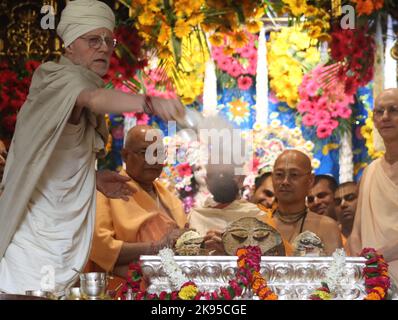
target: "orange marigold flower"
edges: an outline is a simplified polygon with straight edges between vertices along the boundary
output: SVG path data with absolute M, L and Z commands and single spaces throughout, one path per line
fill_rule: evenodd
M 374 292 L 372 292 L 368 294 L 365 298 L 365 300 L 381 300 L 381 299 L 380 295 Z
M 266 300 L 278 300 L 278 296 L 274 293 L 269 294 L 266 298 Z
M 236 255 L 239 257 L 243 255 L 246 255 L 247 253 L 247 249 L 243 248 L 239 248 L 237 251 Z
M 382 298 L 384 298 L 385 294 L 385 290 L 381 287 L 374 287 L 373 290 L 377 291 L 381 297 Z
M 267 294 L 268 291 L 269 293 L 270 289 L 266 286 L 262 287 L 258 292 L 259 293 L 257 293 L 259 297 L 261 297 Z
M 261 286 L 266 286 L 266 283 L 264 279 L 257 278 L 256 281 L 255 279 L 252 285 L 253 290 L 257 291 Z
M 362 14 L 369 15 L 373 12 L 374 8 L 372 0 L 359 0 L 355 3 L 357 3 L 357 6 L 356 7 L 359 14 L 360 15 L 364 15 Z

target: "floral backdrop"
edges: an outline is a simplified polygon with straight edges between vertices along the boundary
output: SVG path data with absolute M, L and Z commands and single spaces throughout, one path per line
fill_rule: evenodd
M 167 98 L 179 97 L 187 107 L 201 111 L 204 109 L 204 83 L 206 79 L 207 62 L 212 59 L 214 66 L 217 105 L 211 106 L 214 111 L 226 119 L 236 128 L 255 131 L 259 127 L 275 126 L 299 133 L 304 145 L 309 140 L 312 144 L 311 154 L 316 173 L 330 174 L 340 180 L 343 138 L 349 132 L 354 178 L 358 180 L 367 163 L 383 154 L 375 150 L 372 138 L 373 124 L 371 119 L 374 97 L 374 66 L 381 60 L 376 58 L 375 26 L 378 18 L 397 11 L 397 2 L 388 0 L 334 1 L 284 0 L 278 1 L 182 0 L 172 1 L 128 0 L 121 2 L 128 12 L 128 18 L 120 19 L 116 34 L 118 44 L 106 79 L 107 87 L 130 92 L 140 92 Z M 28 60 L 24 66 L 11 64 L 5 57 L 0 59 L 0 137 L 9 144 L 15 125 L 16 115 L 26 97 L 32 73 L 39 64 L 39 60 Z M 126 130 L 134 124 L 149 123 L 161 129 L 168 137 L 167 126 L 160 119 L 137 113 L 127 113 L 123 115 L 107 115 L 111 135 L 107 148 L 108 156 L 99 162 L 99 168 L 121 169 L 120 152 Z M 257 163 L 253 163 L 252 173 L 264 167 L 260 159 L 267 152 L 266 148 L 295 147 L 295 143 L 270 135 L 264 135 L 269 144 L 257 150 Z M 342 17 L 341 7 L 348 3 L 356 9 L 355 29 L 342 29 L 339 22 Z M 258 93 L 267 92 L 267 116 L 263 123 L 258 123 Z M 166 171 L 172 175 L 192 177 L 187 166 L 193 167 L 192 163 L 182 161 Z M 268 88 L 258 88 L 259 72 L 267 74 Z M 266 43 L 265 48 L 260 48 L 261 29 L 265 33 Z M 276 16 L 288 18 L 286 23 L 278 26 Z M 268 28 L 264 23 L 266 17 L 273 28 Z M 259 52 L 266 52 L 265 61 Z M 257 66 L 267 66 L 259 71 Z

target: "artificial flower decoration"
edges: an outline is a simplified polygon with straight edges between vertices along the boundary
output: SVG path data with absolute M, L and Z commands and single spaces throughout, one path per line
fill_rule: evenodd
M 268 52 L 268 63 L 270 82 L 270 87 L 275 94 L 279 101 L 287 103 L 290 108 L 295 108 L 299 98 L 298 88 L 302 81 L 304 74 L 316 66 L 320 59 L 319 51 L 316 49 L 317 41 L 310 38 L 307 32 L 300 26 L 284 27 L 278 32 L 271 32 L 270 36 L 270 40 L 267 44 Z
M 297 106 L 298 113 L 302 115 L 302 124 L 307 127 L 316 127 L 316 134 L 319 139 L 329 138 L 337 127 L 347 127 L 352 111 L 349 105 L 355 102 L 353 94 L 346 94 L 344 84 L 339 82 L 333 82 L 333 85 L 327 85 L 323 80 L 325 74 L 329 68 L 322 65 L 321 64 L 305 75 L 299 89 L 300 102 Z
M 328 33 L 330 26 L 329 19 L 330 21 L 330 15 L 327 11 L 325 1 L 297 0 L 282 0 L 283 5 L 282 10 L 283 13 L 287 13 L 291 16 L 295 17 L 299 21 L 304 18 L 304 22 L 303 26 L 304 30 L 307 30 L 309 37 L 321 41 L 330 41 L 330 37 Z
M 365 145 L 368 151 L 368 155 L 373 159 L 375 159 L 383 156 L 385 152 L 383 151 L 376 151 L 375 149 L 373 135 L 374 128 L 373 117 L 373 112 L 369 109 L 367 109 L 368 114 L 364 125 L 361 127 L 360 132 L 362 136 L 365 140 Z
M 254 83 L 254 78 L 256 74 L 257 64 L 257 44 L 258 36 L 252 34 L 247 31 L 241 31 L 241 35 L 240 38 L 241 44 L 238 45 L 234 35 L 228 34 L 215 34 L 209 39 L 212 44 L 212 57 L 216 64 L 217 77 L 223 88 L 232 88 L 237 86 L 241 90 L 247 90 L 251 88 Z
M 0 61 L 0 136 L 7 144 L 10 142 L 15 129 L 17 114 L 25 101 L 28 94 L 32 76 L 34 71 L 40 64 L 40 62 L 35 60 L 29 60 L 24 64 L 23 68 L 18 68 L 9 64 L 6 60 Z
M 364 15 L 370 16 L 372 13 L 379 10 L 383 8 L 384 4 L 384 0 L 349 0 L 353 3 L 355 3 L 356 9 L 356 11 L 359 16 Z
M 350 29 L 342 29 L 336 25 L 332 33 L 331 50 L 331 57 L 336 63 L 331 66 L 323 76 L 325 85 L 333 86 L 340 82 L 345 83 L 345 91 L 347 95 L 355 94 L 358 88 L 365 85 L 373 79 L 374 71 L 375 41 L 373 36 L 369 34 L 367 26 L 359 27 L 354 30 Z

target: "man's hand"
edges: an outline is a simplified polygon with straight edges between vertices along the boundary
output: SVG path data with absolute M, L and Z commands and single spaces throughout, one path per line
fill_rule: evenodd
M 1 182 L 3 174 L 6 161 L 7 153 L 7 152 L 6 148 L 4 144 L 0 139 L 0 182 Z
M 170 230 L 169 231 L 160 241 L 159 244 L 159 249 L 166 247 L 173 249 L 178 238 L 187 231 L 189 230 L 187 229 L 174 228 Z
M 205 248 L 206 249 L 210 251 L 213 251 L 213 254 L 218 255 L 226 255 L 226 254 L 222 240 L 222 232 L 215 230 L 209 230 L 204 238 L 204 242 Z
M 101 170 L 96 172 L 96 182 L 97 190 L 104 194 L 106 196 L 110 198 L 120 198 L 128 202 L 130 196 L 138 190 L 128 185 L 126 182 L 132 180 L 128 177 L 120 175 L 118 173 L 108 170 Z
M 150 97 L 152 103 L 154 115 L 157 115 L 165 121 L 170 120 L 180 120 L 184 118 L 185 114 L 185 108 L 179 100 L 175 99 L 167 99 L 156 97 Z

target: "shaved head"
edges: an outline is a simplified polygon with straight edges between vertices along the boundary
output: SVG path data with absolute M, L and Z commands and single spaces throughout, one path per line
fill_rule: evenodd
M 311 171 L 312 171 L 311 161 L 309 157 L 307 155 L 300 151 L 296 150 L 284 150 L 278 157 L 275 162 L 275 167 L 284 163 L 287 165 L 290 163 L 294 163 L 306 172 Z
M 314 177 L 311 173 L 312 170 L 310 158 L 302 152 L 295 150 L 286 150 L 279 155 L 275 162 L 273 170 L 272 177 L 274 192 L 278 202 L 278 206 L 285 212 L 293 211 L 293 212 L 301 210 L 305 205 L 305 200 L 313 183 Z
M 154 180 L 159 177 L 162 171 L 164 159 L 164 146 L 161 131 L 148 125 L 137 125 L 129 130 L 127 134 L 124 147 L 121 152 L 123 160 L 126 165 L 126 171 L 130 177 L 142 186 L 146 186 L 151 185 Z
M 391 88 L 385 90 L 378 95 L 375 101 L 375 106 L 382 106 L 382 107 L 394 105 L 398 105 L 398 92 L 397 88 Z
M 152 130 L 156 130 L 154 128 L 148 125 L 136 125 L 128 131 L 126 138 L 125 144 L 125 148 L 132 150 L 139 144 L 143 142 L 145 142 L 145 138 L 148 131 Z

